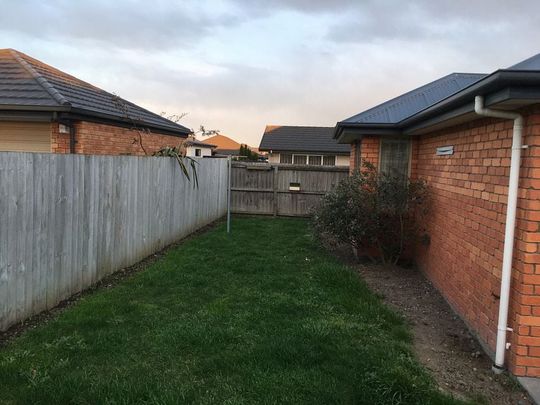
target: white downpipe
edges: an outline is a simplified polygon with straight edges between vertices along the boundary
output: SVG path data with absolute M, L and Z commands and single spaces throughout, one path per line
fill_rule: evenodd
M 518 193 L 520 164 L 522 145 L 523 119 L 522 115 L 516 113 L 490 109 L 484 106 L 484 100 L 482 96 L 476 96 L 475 101 L 475 112 L 479 115 L 514 120 L 509 180 L 507 209 L 505 230 L 503 260 L 501 277 L 500 296 L 496 350 L 495 362 L 493 369 L 495 373 L 501 373 L 504 368 L 505 353 L 507 349 L 507 332 L 511 330 L 508 326 L 508 315 L 512 266 L 517 203 Z

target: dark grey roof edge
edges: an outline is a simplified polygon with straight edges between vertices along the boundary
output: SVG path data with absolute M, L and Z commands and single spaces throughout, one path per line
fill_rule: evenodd
M 423 85 L 408 91 L 372 107 L 366 110 L 356 114 L 344 120 L 337 122 L 339 123 L 348 124 L 352 124 L 355 122 L 347 122 L 359 116 L 363 115 L 387 105 L 392 103 L 399 99 L 407 96 L 433 85 L 435 83 L 443 80 L 448 78 L 455 77 L 459 75 L 466 76 L 477 76 L 481 80 L 489 74 L 481 73 L 472 73 L 454 72 L 436 79 L 429 82 Z M 379 123 L 372 123 L 370 124 L 379 124 Z M 386 123 L 380 123 L 381 125 Z M 457 92 L 462 91 L 458 90 Z
M 106 90 L 100 89 L 100 90 L 109 95 L 113 98 L 115 97 L 119 99 L 124 103 L 129 105 L 135 108 L 145 111 L 145 112 L 168 121 L 171 127 L 177 130 L 183 129 L 188 134 L 193 132 L 192 130 L 186 127 L 158 114 L 125 99 L 119 96 L 112 93 L 107 92 Z M 139 121 L 139 123 L 143 123 L 146 125 L 150 125 L 143 119 L 142 121 L 132 117 L 127 117 L 127 118 L 135 121 Z M 165 125 L 162 126 L 165 127 Z
M 9 49 L 9 51 L 14 58 L 23 68 L 29 72 L 31 76 L 35 79 L 54 100 L 61 105 L 66 106 L 72 105 L 67 99 L 55 88 L 40 74 L 25 60 L 19 55 L 18 51 L 13 49 Z
M 298 150 L 290 149 L 284 149 L 268 148 L 259 148 L 259 151 L 264 152 L 269 152 L 271 151 L 281 153 L 298 153 L 303 152 L 301 153 L 308 154 L 317 153 L 331 155 L 341 155 L 346 156 L 350 154 L 350 150 L 348 151 L 333 151 L 313 149 L 296 149 Z
M 485 95 L 500 85 L 509 84 L 514 81 L 526 78 L 540 82 L 540 70 L 526 70 L 504 69 L 499 69 L 478 81 L 449 96 L 409 117 L 397 124 L 402 128 L 422 120 L 426 115 L 434 115 L 439 112 L 461 103 L 472 96 L 481 95 Z
M 265 133 L 267 132 L 266 129 L 270 128 L 270 131 L 274 130 L 278 128 L 316 128 L 327 129 L 329 130 L 333 128 L 332 126 L 326 126 L 306 125 L 277 125 L 269 124 L 265 126 Z
M 60 91 L 32 66 L 33 62 L 45 65 L 62 75 L 70 77 L 77 81 L 81 82 L 98 91 L 112 98 L 115 97 L 115 95 L 93 85 L 23 53 L 11 48 L 0 49 L 12 57 L 23 69 L 27 71 L 37 84 L 43 88 L 46 94 L 50 96 L 57 105 L 43 106 L 26 104 L 0 105 L 0 109 L 28 111 L 34 110 L 44 110 L 62 112 L 73 112 L 75 116 L 79 114 L 82 116 L 90 118 L 105 119 L 110 121 L 112 125 L 117 124 L 126 124 L 138 125 L 143 127 L 177 134 L 184 137 L 193 132 L 190 129 L 125 99 L 117 96 L 121 101 L 125 104 L 162 120 L 161 124 L 149 122 L 143 118 L 138 117 L 125 117 L 121 115 L 116 115 L 104 113 L 87 107 L 82 106 L 78 108 L 73 106 Z M 25 58 L 29 58 L 28 62 Z
M 202 141 L 196 140 L 191 140 L 189 139 L 184 142 L 186 145 L 187 146 L 201 146 L 213 148 L 217 148 L 217 145 L 209 144 Z
M 457 92 L 450 95 L 436 103 L 397 123 L 393 124 L 378 124 L 348 123 L 341 121 L 337 123 L 334 132 L 334 138 L 339 138 L 344 128 L 371 128 L 375 130 L 379 129 L 390 128 L 401 130 L 407 127 L 421 122 L 439 114 L 443 114 L 452 108 L 463 104 L 471 100 L 477 95 L 486 95 L 502 85 L 510 85 L 514 82 L 526 80 L 540 85 L 540 70 L 523 70 L 511 69 L 499 69 Z M 523 82 L 517 84 L 523 85 Z

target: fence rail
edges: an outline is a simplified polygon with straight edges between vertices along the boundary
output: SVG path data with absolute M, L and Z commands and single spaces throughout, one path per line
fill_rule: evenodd
M 41 311 L 52 307 L 73 294 L 88 287 L 110 273 L 134 263 L 226 214 L 227 165 L 225 159 L 201 159 L 198 168 L 199 187 L 195 188 L 181 173 L 173 158 L 65 155 L 1 152 L 0 157 L 0 330 L 5 330 L 11 325 Z
M 308 216 L 311 210 L 320 200 L 323 195 L 334 188 L 340 180 L 347 177 L 349 168 L 343 167 L 309 166 L 295 165 L 275 165 L 241 162 L 232 164 L 232 213 L 292 216 Z

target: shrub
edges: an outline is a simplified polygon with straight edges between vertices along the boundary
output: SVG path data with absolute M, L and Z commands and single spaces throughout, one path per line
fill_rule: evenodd
M 374 261 L 378 258 L 384 263 L 396 264 L 405 251 L 416 243 L 421 235 L 419 224 L 427 209 L 427 188 L 424 181 L 411 179 L 379 173 L 371 163 L 364 162 L 361 170 L 340 182 L 335 190 L 325 195 L 313 216 L 314 227 L 319 236 L 346 243 L 357 249 L 358 254 L 368 256 Z

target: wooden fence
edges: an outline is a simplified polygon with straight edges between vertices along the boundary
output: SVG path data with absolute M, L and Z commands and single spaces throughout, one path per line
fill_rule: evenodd
M 0 330 L 5 330 L 11 325 L 41 311 L 55 306 L 62 300 L 88 287 L 114 271 L 133 264 L 225 214 L 227 201 L 227 162 L 223 159 L 203 159 L 198 166 L 199 187 L 195 188 L 182 174 L 174 159 L 149 157 L 123 157 L 13 153 L 1 152 L 0 157 Z
M 234 162 L 232 166 L 231 188 L 232 192 L 232 213 L 290 216 L 308 216 L 311 210 L 320 200 L 323 195 L 334 188 L 340 181 L 348 176 L 348 168 L 344 167 L 260 164 L 258 163 Z

